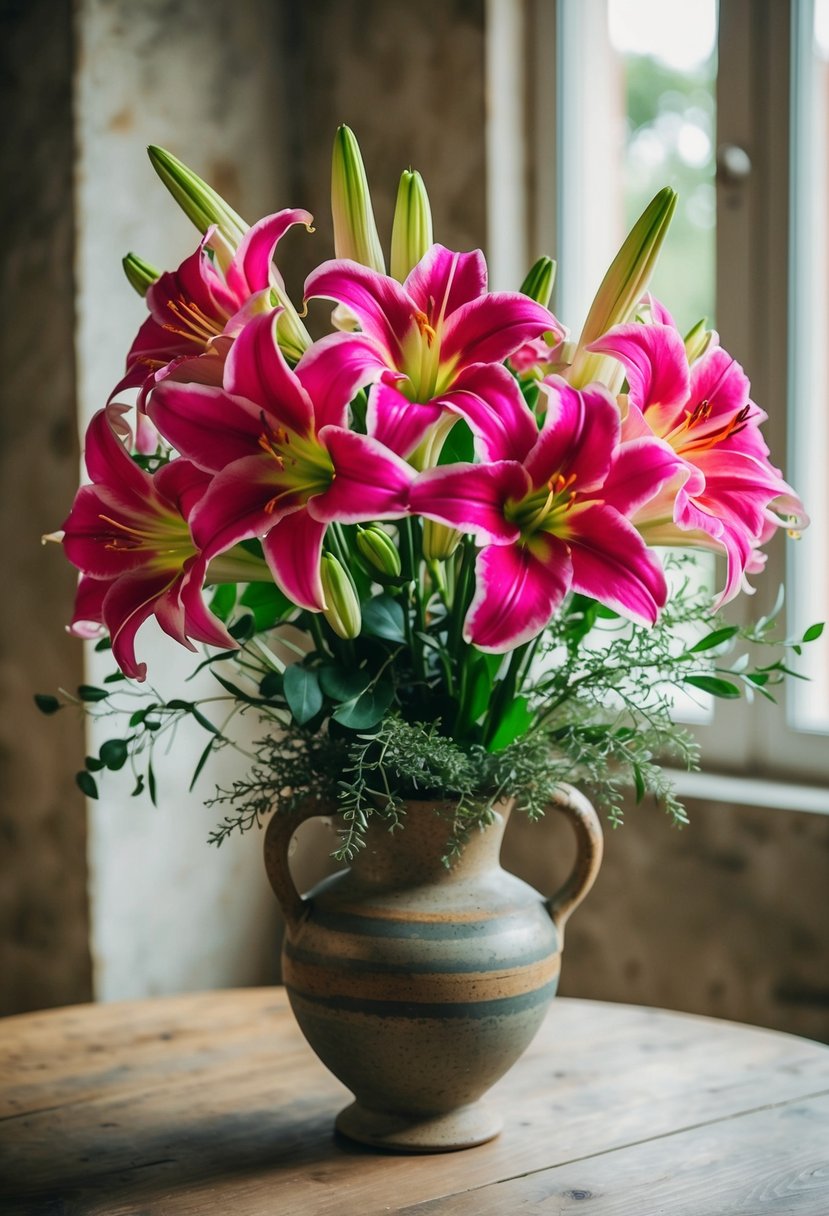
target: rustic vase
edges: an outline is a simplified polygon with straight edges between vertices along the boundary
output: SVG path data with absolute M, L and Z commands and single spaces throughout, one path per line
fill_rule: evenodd
M 567 816 L 575 830 L 579 850 L 571 875 L 556 895 L 549 899 L 499 866 L 501 842 L 511 803 L 503 803 L 491 826 L 473 833 L 450 869 L 444 863 L 452 804 L 408 802 L 403 830 L 391 833 L 380 819 L 370 823 L 365 844 L 348 869 L 323 881 L 303 898 L 295 888 L 288 865 L 289 845 L 300 822 L 329 811 L 321 803 L 306 803 L 291 814 L 273 816 L 265 844 L 266 869 L 286 919 L 282 975 L 298 1025 L 321 1060 L 354 1094 L 356 1100 L 339 1113 L 335 1126 L 346 1136 L 367 1144 L 408 1152 L 446 1151 L 474 1146 L 496 1136 L 503 1124 L 499 1114 L 480 1098 L 521 1056 L 538 1029 L 557 987 L 565 921 L 593 884 L 602 856 L 602 833 L 595 811 L 577 791 L 566 789 L 551 807 Z

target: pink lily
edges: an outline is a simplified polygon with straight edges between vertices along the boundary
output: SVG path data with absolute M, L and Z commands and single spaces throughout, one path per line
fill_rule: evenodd
M 141 682 L 146 676 L 146 664 L 137 662 L 134 649 L 135 635 L 143 622 L 153 614 L 164 631 L 187 648 L 195 649 L 190 639 L 226 648 L 235 646 L 235 642 L 205 606 L 201 594 L 207 565 L 192 538 L 187 522 L 211 478 L 189 461 L 178 458 L 150 475 L 134 463 L 117 431 L 123 432 L 123 406 L 110 406 L 94 415 L 86 436 L 85 462 L 92 484 L 80 487 L 63 529 L 63 543 L 68 559 L 82 572 L 70 632 L 82 637 L 93 636 L 105 627 L 111 637 L 114 656 L 124 674 Z
M 556 376 L 539 385 L 548 402 L 543 428 L 521 460 L 502 460 L 480 465 L 455 465 L 428 470 L 419 475 L 411 492 L 412 511 L 474 534 L 484 542 L 476 563 L 476 589 L 464 626 L 464 638 L 482 650 L 501 654 L 536 636 L 546 625 L 569 590 L 579 591 L 637 621 L 653 624 L 668 594 L 661 565 L 626 517 L 676 474 L 679 462 L 667 446 L 651 439 L 638 440 L 620 447 L 620 419 L 615 403 L 603 387 L 595 384 L 578 392 Z
M 277 309 L 270 314 L 254 317 L 236 339 L 227 358 L 222 388 L 164 380 L 154 391 L 148 410 L 163 436 L 178 450 L 215 477 L 192 515 L 193 534 L 208 560 L 244 538 L 259 537 L 275 580 L 296 604 L 316 612 L 326 608 L 320 575 L 320 562 L 325 531 L 330 522 L 352 523 L 400 517 L 407 512 L 409 487 L 415 471 L 377 440 L 347 430 L 347 411 L 360 371 L 345 361 L 332 376 L 323 340 L 307 353 L 292 372 L 276 343 Z
M 113 390 L 110 400 L 122 389 L 140 386 L 137 436 L 140 451 L 155 450 L 155 437 L 143 414 L 146 395 L 156 382 L 185 360 L 190 364 L 185 378 L 215 384 L 221 383 L 223 361 L 230 343 L 253 313 L 272 308 L 271 290 L 285 287 L 272 261 L 279 240 L 291 226 L 300 223 L 311 229 L 312 217 L 306 210 L 284 210 L 259 221 L 243 236 L 224 273 L 208 253 L 216 227 L 210 227 L 196 250 L 175 271 L 163 273 L 148 289 L 145 297 L 150 311 L 127 355 L 127 372 Z M 200 358 L 198 366 L 189 362 Z
M 564 330 L 547 309 L 520 293 L 488 293 L 486 264 L 481 252 L 456 253 L 434 243 L 402 283 L 345 258 L 324 263 L 307 278 L 305 297 L 326 297 L 344 306 L 358 319 L 362 332 L 335 335 L 325 355 L 333 366 L 342 357 L 362 369 L 361 385 L 373 384 L 368 403 L 367 424 L 369 433 L 404 457 L 410 455 L 446 410 L 464 415 L 471 394 L 497 415 L 501 399 L 500 381 L 480 376 L 481 365 L 498 365 L 524 343 L 547 333 L 562 337 Z
M 619 325 L 590 345 L 589 350 L 613 356 L 623 364 L 629 384 L 623 426 L 623 437 L 656 435 L 673 448 L 685 467 L 685 484 L 666 488 L 632 518 L 649 543 L 709 548 L 727 555 L 727 577 L 718 605 L 732 599 L 744 584 L 744 573 L 758 569 L 757 548 L 777 526 L 802 527 L 808 522 L 801 501 L 772 464 L 759 426 L 768 416 L 750 400 L 750 384 L 741 366 L 714 341 L 700 358 L 689 364 L 684 343 L 666 309 L 652 302 L 653 323 Z

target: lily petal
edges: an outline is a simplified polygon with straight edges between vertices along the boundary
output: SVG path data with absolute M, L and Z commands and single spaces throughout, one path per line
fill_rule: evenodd
M 412 512 L 476 535 L 486 543 L 505 544 L 516 541 L 520 534 L 519 528 L 506 517 L 506 504 L 511 501 L 521 501 L 531 489 L 530 481 L 523 467 L 517 462 L 501 461 L 482 465 L 462 464 L 442 466 L 427 470 L 420 474 L 411 489 L 410 502 Z
M 320 575 L 320 563 L 323 541 L 327 525 L 314 519 L 307 510 L 301 509 L 276 524 L 263 541 L 263 551 L 275 580 L 285 594 L 298 606 L 313 611 L 322 611 L 326 606 Z
M 528 544 L 490 545 L 481 550 L 476 563 L 476 590 L 464 624 L 464 638 L 479 649 L 491 653 L 504 653 L 535 637 L 547 624 L 569 588 L 572 575 L 572 565 L 567 545 L 556 537 L 537 535 Z
M 308 500 L 308 511 L 316 521 L 353 523 L 401 517 L 408 512 L 410 488 L 416 475 L 410 466 L 374 438 L 328 425 L 320 431 L 319 438 L 327 449 L 334 468 L 333 478 L 328 489 Z

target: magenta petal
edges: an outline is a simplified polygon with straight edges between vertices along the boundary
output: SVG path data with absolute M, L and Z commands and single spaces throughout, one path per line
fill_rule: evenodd
M 234 342 L 225 364 L 224 388 L 228 393 L 246 398 L 259 407 L 263 407 L 282 424 L 298 434 L 308 434 L 313 430 L 314 416 L 311 400 L 294 373 L 289 368 L 277 343 L 276 332 L 279 309 L 269 313 L 252 318 Z
M 337 521 L 347 523 L 396 518 L 407 514 L 410 488 L 416 473 L 408 464 L 375 439 L 329 425 L 321 430 L 319 438 L 326 448 L 333 464 L 334 471 L 330 488 L 308 500 L 308 511 L 317 521 L 325 523 Z
M 573 589 L 589 596 L 627 617 L 643 624 L 652 625 L 667 598 L 667 586 L 661 565 L 653 552 L 649 550 L 632 524 L 612 508 L 595 503 L 573 510 L 567 517 L 570 530 L 568 536 L 573 566 Z
M 681 475 L 683 483 L 695 472 L 667 443 L 651 438 L 640 438 L 621 445 L 600 491 L 601 500 L 626 516 L 631 516 L 641 507 L 656 497 L 666 484 Z
M 347 407 L 358 391 L 378 377 L 387 367 L 374 341 L 360 333 L 339 333 L 329 335 L 315 342 L 299 361 L 295 370 L 296 377 L 313 402 L 317 429 L 327 425 L 344 426 L 346 419 Z
M 85 437 L 85 462 L 88 473 L 93 483 L 113 483 L 142 497 L 148 495 L 151 482 L 150 476 L 135 463 L 114 429 L 127 411 L 127 406 L 115 404 L 98 411 L 92 418 Z
M 536 636 L 547 624 L 569 588 L 572 575 L 572 567 L 567 545 L 556 537 L 537 534 L 530 542 L 500 546 L 490 545 L 481 551 L 476 564 L 476 589 L 464 626 L 464 638 L 483 651 L 498 653 L 509 651 Z
M 103 620 L 103 601 L 112 584 L 111 580 L 94 578 L 83 574 L 79 580 L 74 604 L 72 618 L 67 631 L 74 636 L 89 639 L 100 637 L 104 631 Z
M 357 317 L 364 333 L 378 342 L 393 366 L 399 366 L 402 358 L 402 343 L 409 334 L 418 332 L 415 317 L 418 307 L 401 285 L 391 278 L 347 259 L 327 261 L 312 272 L 305 284 L 305 298 L 322 297 L 334 300 L 350 309 Z
M 516 541 L 520 534 L 519 528 L 506 517 L 507 503 L 523 501 L 531 487 L 526 472 L 518 462 L 504 461 L 482 465 L 460 464 L 443 466 L 425 471 L 418 476 L 411 489 L 410 502 L 412 512 L 474 534 L 486 542 L 501 544 Z
M 604 387 L 594 383 L 579 392 L 559 377 L 553 376 L 541 383 L 539 391 L 548 397 L 545 421 L 536 443 L 524 464 L 534 487 L 541 487 L 556 475 L 574 476 L 574 488 L 581 493 L 597 489 L 607 476 L 619 438 L 621 425 L 617 406 Z
M 528 407 L 513 376 L 501 364 L 474 364 L 459 373 L 453 382 L 451 390 L 440 396 L 440 403 L 465 419 L 475 435 L 479 454 L 488 460 L 514 460 L 523 461 L 538 438 L 538 427 L 534 416 Z
M 627 324 L 618 326 L 588 346 L 588 350 L 616 357 L 625 366 L 631 401 L 646 413 L 648 422 L 657 435 L 663 436 L 683 419 L 689 393 L 689 371 L 683 339 L 674 328 L 664 325 Z
M 146 677 L 146 664 L 137 662 L 134 650 L 135 637 L 139 628 L 153 612 L 159 598 L 173 587 L 177 577 L 168 571 L 156 572 L 136 571 L 114 580 L 103 602 L 103 617 L 112 641 L 113 656 L 124 674 L 133 679 L 143 681 Z
M 263 550 L 275 580 L 282 590 L 297 606 L 314 611 L 322 611 L 326 606 L 320 575 L 320 564 L 323 541 L 327 525 L 312 518 L 307 510 L 299 510 L 273 527 L 263 542 Z
M 174 459 L 156 472 L 153 479 L 155 487 L 160 494 L 175 506 L 184 519 L 188 519 L 197 502 L 202 498 L 212 479 L 211 475 L 187 459 Z
M 446 318 L 463 305 L 483 295 L 487 286 L 487 270 L 485 260 L 480 250 L 464 253 L 453 252 L 439 244 L 433 244 L 409 275 L 404 284 L 404 288 L 416 305 L 428 318 L 432 325 L 442 317 Z
M 310 229 L 313 219 L 310 213 L 301 209 L 286 209 L 258 221 L 244 236 L 226 273 L 227 286 L 242 300 L 245 296 L 262 290 L 270 285 L 271 266 L 276 247 L 283 235 L 295 224 L 303 224 Z
M 238 644 L 208 608 L 204 601 L 202 591 L 206 573 L 207 563 L 200 554 L 188 569 L 180 587 L 180 599 L 184 612 L 186 635 L 206 644 L 225 649 L 237 649 Z
M 275 462 L 263 454 L 235 461 L 214 478 L 204 496 L 193 510 L 190 522 L 195 542 L 207 561 L 225 551 L 241 540 L 264 536 L 279 519 L 304 505 L 298 493 L 286 487 Z
M 372 387 L 369 397 L 366 423 L 369 434 L 401 457 L 408 457 L 419 444 L 426 432 L 440 417 L 442 412 L 440 404 L 434 402 L 426 404 L 413 403 L 392 385 L 380 381 Z
M 473 363 L 500 363 L 525 342 L 549 331 L 563 335 L 562 327 L 549 311 L 534 301 L 518 293 L 490 293 L 459 307 L 447 320 L 443 328 L 441 347 L 441 363 L 457 362 L 458 368 Z
M 259 451 L 258 442 L 263 430 L 261 411 L 254 403 L 230 396 L 225 390 L 198 384 L 180 384 L 170 378 L 157 385 L 148 406 L 148 412 L 161 433 L 174 448 L 206 470 L 216 472 L 233 462 Z

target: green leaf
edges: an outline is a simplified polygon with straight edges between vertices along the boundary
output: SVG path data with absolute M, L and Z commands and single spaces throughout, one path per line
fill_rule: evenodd
M 97 785 L 91 774 L 85 770 L 81 770 L 76 775 L 75 779 L 77 784 L 80 789 L 88 798 L 97 799 L 99 795 Z
M 192 680 L 200 671 L 214 663 L 231 659 L 236 657 L 239 652 L 235 649 L 223 651 L 210 655 L 199 663 L 187 677 L 187 681 Z
M 644 778 L 640 766 L 634 763 L 632 766 L 635 790 L 636 802 L 640 804 L 645 795 L 646 789 Z
M 198 724 L 213 735 L 221 737 L 221 730 L 211 721 L 194 705 L 190 711 L 192 716 Z
M 298 725 L 304 725 L 318 714 L 323 705 L 323 697 L 317 673 L 298 664 L 294 664 L 286 669 L 283 679 L 283 692 L 294 719 Z
M 224 689 L 237 699 L 251 705 L 256 706 L 261 705 L 261 699 L 248 693 L 215 671 L 212 674 Z
M 740 689 L 729 681 L 713 676 L 701 675 L 699 676 L 689 676 L 685 678 L 684 683 L 716 697 L 724 699 L 735 699 L 741 696 Z
M 125 674 L 119 670 L 114 672 L 113 672 L 106 676 L 103 681 L 104 684 L 110 684 L 125 681 L 127 678 Z
M 331 665 L 323 667 L 319 670 L 319 682 L 323 692 L 334 701 L 343 702 L 356 699 L 363 693 L 371 682 L 371 675 L 367 670 L 355 671 Z
M 237 641 L 242 643 L 250 639 L 255 630 L 254 616 L 250 612 L 246 612 L 228 627 L 229 634 Z
M 142 794 L 144 789 L 144 778 L 142 774 L 138 774 L 136 785 L 131 794 L 133 798 Z
M 107 768 L 113 771 L 118 771 L 125 765 L 129 752 L 128 741 L 119 739 L 111 739 L 102 744 L 99 751 L 100 759 Z
M 229 620 L 236 604 L 237 591 L 235 583 L 217 584 L 210 601 L 209 606 L 211 612 L 221 621 L 225 623 Z
M 134 727 L 143 724 L 147 714 L 156 706 L 150 706 L 145 708 L 137 710 L 129 717 L 129 727 Z
M 366 634 L 394 642 L 405 642 L 405 626 L 403 609 L 399 603 L 390 596 L 380 595 L 369 600 L 362 607 L 362 632 Z
M 261 681 L 259 686 L 259 690 L 262 697 L 268 699 L 281 697 L 283 689 L 283 674 L 276 671 L 268 671 Z
M 148 762 L 147 773 L 148 790 L 153 805 L 157 807 L 157 789 L 155 776 L 151 762 Z
M 99 758 L 91 756 L 87 756 L 85 759 L 85 766 L 88 772 L 97 772 L 102 770 L 105 766 L 104 762 Z
M 460 420 L 452 427 L 445 441 L 439 457 L 438 464 L 442 465 L 471 462 L 474 457 L 474 443 L 472 433 L 466 421 Z
M 189 712 L 193 710 L 193 703 L 179 698 L 175 698 L 166 702 L 166 709 L 179 710 Z
M 368 688 L 357 697 L 342 703 L 333 713 L 332 717 L 342 725 L 355 730 L 364 730 L 377 724 L 385 715 L 394 697 L 394 687 L 391 681 L 381 680 Z
M 47 694 L 34 694 L 34 701 L 38 709 L 45 715 L 50 715 L 56 712 L 61 708 L 61 704 L 57 697 Z
M 253 618 L 255 631 L 260 632 L 272 628 L 288 614 L 295 607 L 289 598 L 273 583 L 257 582 L 248 585 L 240 599 L 240 604 L 251 611 Z
M 500 656 L 482 656 L 476 659 L 472 667 L 470 679 L 470 690 L 468 696 L 468 720 L 470 724 L 475 723 L 487 709 L 492 691 L 494 674 L 490 663 L 485 660 L 490 657 L 500 658 Z
M 733 638 L 739 631 L 737 626 L 726 626 L 713 631 L 705 636 L 687 650 L 685 654 L 690 655 L 694 655 L 714 648 L 719 646 Z
M 80 700 L 89 703 L 99 702 L 107 699 L 110 694 L 108 690 L 103 689 L 93 686 L 83 684 L 77 687 L 77 694 Z
M 216 738 L 211 738 L 203 750 L 197 763 L 189 786 L 189 791 L 192 792 L 208 758 L 210 755 L 216 741 Z
M 805 631 L 802 638 L 802 642 L 807 643 L 817 640 L 823 633 L 824 629 L 824 622 L 820 622 L 812 625 Z
M 104 636 L 97 641 L 94 647 L 94 651 L 99 653 L 101 652 L 110 651 L 112 647 L 111 640 L 108 636 Z
M 515 699 L 507 709 L 496 729 L 488 746 L 488 751 L 493 752 L 500 751 L 526 732 L 533 719 L 533 715 L 529 709 L 527 699 L 523 696 Z

